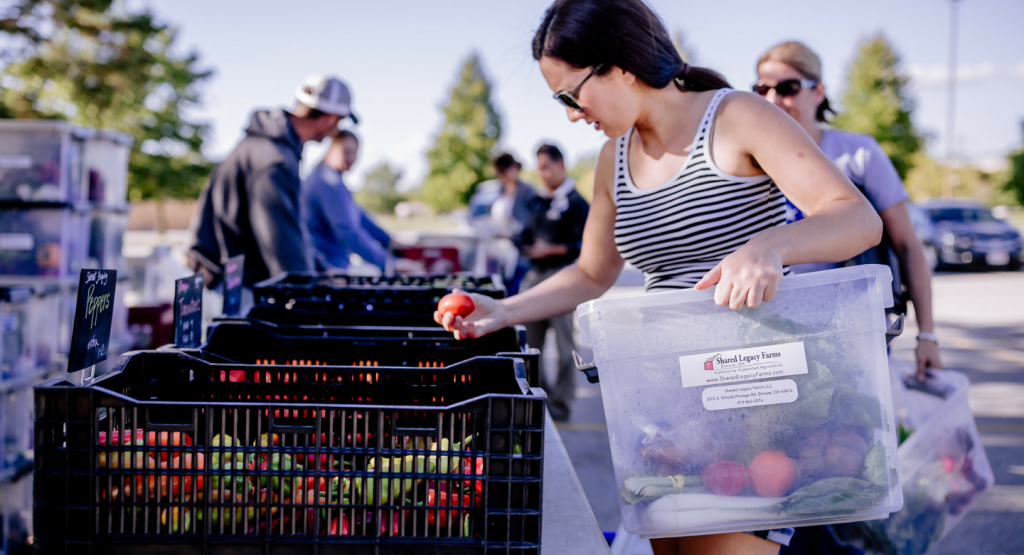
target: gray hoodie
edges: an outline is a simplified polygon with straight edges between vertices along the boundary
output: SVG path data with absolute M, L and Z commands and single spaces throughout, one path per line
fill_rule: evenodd
M 243 282 L 246 287 L 283 272 L 309 271 L 314 270 L 309 242 L 301 225 L 299 163 L 302 151 L 301 141 L 289 122 L 285 110 L 254 111 L 245 137 L 224 161 L 216 166 L 201 194 L 191 227 L 191 255 L 204 267 L 218 277 L 228 258 L 241 254 L 246 255 Z

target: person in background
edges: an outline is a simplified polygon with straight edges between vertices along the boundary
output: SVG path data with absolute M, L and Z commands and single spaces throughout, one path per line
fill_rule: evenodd
M 470 218 L 476 219 L 489 217 L 491 221 L 508 230 L 514 243 L 519 244 L 521 234 L 530 217 L 531 211 L 530 207 L 537 194 L 532 186 L 520 180 L 521 165 L 510 153 L 503 153 L 493 160 L 492 165 L 497 175 L 496 179 L 483 182 L 477 185 L 477 191 L 470 200 L 469 205 Z M 524 256 L 519 256 L 513 275 L 505 282 L 509 295 L 517 293 L 522 281 L 530 267 L 529 259 Z
M 304 142 L 320 141 L 334 133 L 340 121 L 347 117 L 356 119 L 351 110 L 351 96 L 345 84 L 333 76 L 312 76 L 299 85 L 296 91 L 297 104 L 291 112 L 280 109 L 255 111 L 243 139 L 222 163 L 217 165 L 203 190 L 190 228 L 191 242 L 188 257 L 191 270 L 203 273 L 208 289 L 217 286 L 228 258 L 244 253 L 243 285 L 248 289 L 258 282 L 281 273 L 313 270 L 312 252 L 300 216 L 300 189 L 299 166 Z
M 351 168 L 357 160 L 359 144 L 358 137 L 348 130 L 340 130 L 334 136 L 330 147 L 323 161 L 309 175 L 303 185 L 302 198 L 304 219 L 315 250 L 317 264 L 320 269 L 348 269 L 350 255 L 354 253 L 384 271 L 391 238 L 357 204 L 343 180 L 343 174 Z
M 822 71 L 819 57 L 806 46 L 798 42 L 785 42 L 770 49 L 759 60 L 757 66 L 758 81 L 753 90 L 781 108 L 798 122 L 823 151 L 863 193 L 878 213 L 883 223 L 884 234 L 881 247 L 852 259 L 852 263 L 887 263 L 893 266 L 885 247 L 890 247 L 896 259 L 894 281 L 905 275 L 908 296 L 914 307 L 919 331 L 916 353 L 918 378 L 924 380 L 927 368 L 942 368 L 932 316 L 931 274 L 921 242 L 915 232 L 906 202 L 909 196 L 895 168 L 876 140 L 868 135 L 841 131 L 823 127 L 831 110 L 821 78 Z M 812 263 L 792 266 L 792 271 L 799 273 L 834 268 L 845 263 Z M 787 200 L 787 221 L 794 222 L 804 218 L 804 214 Z
M 576 260 L 579 256 L 585 224 L 589 211 L 589 203 L 575 190 L 576 182 L 566 175 L 563 155 L 557 147 L 546 143 L 537 150 L 537 172 L 544 188 L 531 203 L 531 215 L 521 237 L 520 249 L 533 265 L 523 280 L 522 289 L 526 290 L 551 276 Z M 542 371 L 541 386 L 548 394 L 547 406 L 555 420 L 567 420 L 571 409 L 570 405 L 575 396 L 575 367 L 572 352 L 575 347 L 574 336 L 573 313 L 571 312 L 526 324 L 528 343 L 533 347 L 544 348 L 547 329 L 554 328 L 558 353 L 557 376 L 552 383 Z

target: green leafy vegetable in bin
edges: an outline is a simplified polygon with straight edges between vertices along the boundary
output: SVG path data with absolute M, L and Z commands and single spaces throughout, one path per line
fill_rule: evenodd
M 796 341 L 799 335 L 814 332 L 812 328 L 776 314 L 770 314 L 766 316 L 759 314 L 758 318 L 754 320 L 755 324 L 746 335 L 747 342 L 752 343 L 758 340 L 756 331 L 763 335 L 764 331 L 758 328 L 766 328 L 782 335 L 781 341 Z M 745 316 L 758 313 L 749 313 L 741 310 L 738 314 Z
M 859 426 L 882 429 L 883 425 L 881 404 L 877 397 L 857 392 L 853 387 L 840 383 L 836 388 L 835 396 L 831 404 L 830 417 L 836 418 L 839 423 L 846 426 Z
M 863 477 L 875 485 L 882 487 L 888 487 L 890 480 L 890 473 L 883 444 L 875 442 L 869 450 L 864 460 L 863 467 Z
M 801 400 L 801 403 L 793 403 L 797 413 L 796 417 L 802 422 L 804 427 L 817 426 L 825 423 L 829 417 L 829 411 L 832 401 L 833 393 L 836 386 L 833 374 L 827 366 L 817 361 L 810 361 L 808 368 L 808 375 L 798 383 Z
M 655 499 L 666 495 L 688 491 L 700 491 L 703 485 L 701 477 L 693 476 L 675 476 L 655 477 L 641 475 L 631 477 L 625 480 L 620 490 L 620 495 L 628 504 L 634 504 L 642 501 Z
M 745 410 L 742 416 L 745 425 L 748 456 L 752 458 L 756 453 L 791 443 L 795 429 L 821 426 L 830 420 L 830 415 L 836 382 L 830 370 L 827 366 L 816 361 L 811 361 L 806 375 L 791 377 L 796 382 L 800 397 L 798 402 L 763 406 Z
M 796 491 L 775 507 L 777 513 L 791 513 L 824 512 L 865 508 L 877 505 L 887 497 L 888 493 L 888 488 L 877 486 L 869 481 L 856 478 L 826 478 L 815 482 Z
M 902 445 L 913 433 L 913 429 L 909 428 L 902 422 L 900 422 L 897 429 L 898 441 L 898 445 Z

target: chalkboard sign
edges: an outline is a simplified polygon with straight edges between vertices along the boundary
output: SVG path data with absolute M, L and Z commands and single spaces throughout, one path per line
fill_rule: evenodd
M 225 269 L 224 282 L 224 292 L 223 315 L 237 315 L 241 311 L 242 293 L 242 284 L 245 255 L 239 255 L 228 259 Z
M 92 366 L 106 359 L 108 354 L 117 274 L 115 270 L 104 270 L 90 269 L 81 271 L 69 358 L 68 372 L 75 372 Z
M 190 277 L 179 279 L 175 282 L 174 323 L 175 335 L 175 346 L 184 348 L 199 347 L 201 338 L 202 312 L 203 278 L 201 274 L 197 274 Z

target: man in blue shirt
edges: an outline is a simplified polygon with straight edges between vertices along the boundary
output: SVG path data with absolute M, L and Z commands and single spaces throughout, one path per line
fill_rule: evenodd
M 357 158 L 359 143 L 357 138 L 351 131 L 341 130 L 334 137 L 325 159 L 309 175 L 303 185 L 303 216 L 315 249 L 317 266 L 326 269 L 348 269 L 350 254 L 355 253 L 367 262 L 384 270 L 391 239 L 387 233 L 375 224 L 355 202 L 351 193 L 343 182 L 343 174 L 353 166 Z

